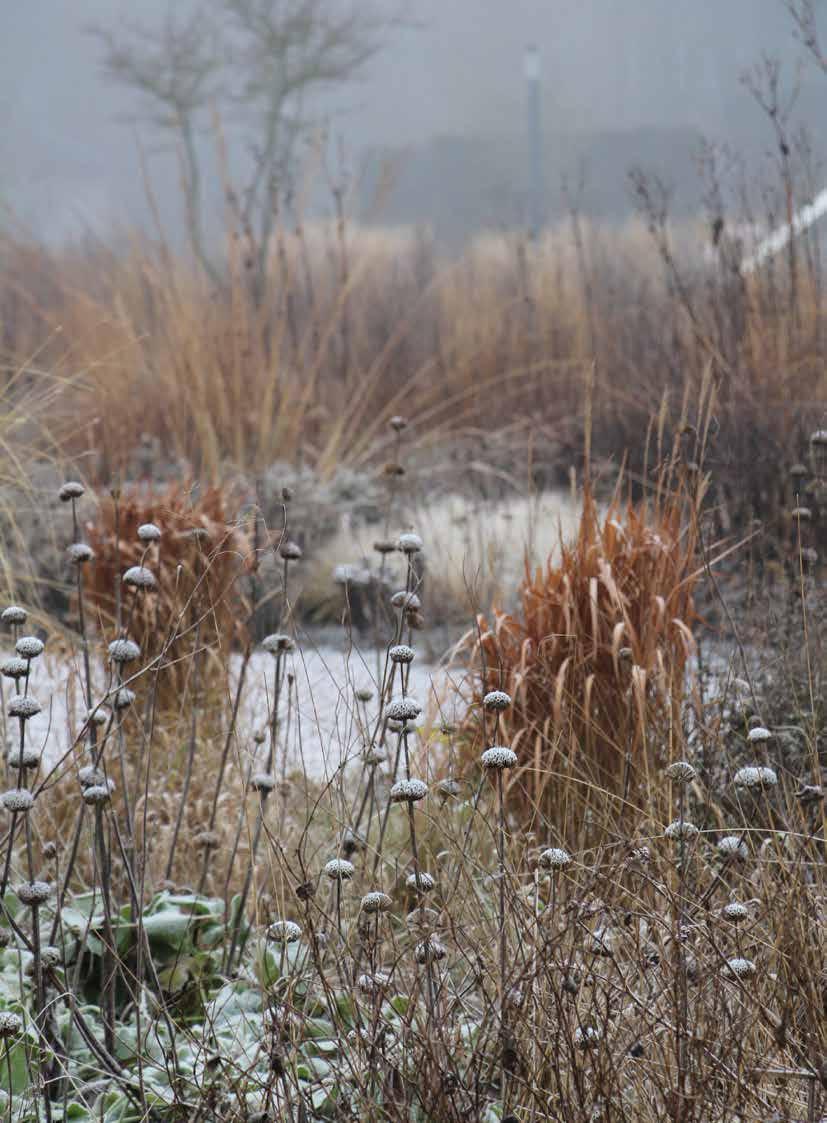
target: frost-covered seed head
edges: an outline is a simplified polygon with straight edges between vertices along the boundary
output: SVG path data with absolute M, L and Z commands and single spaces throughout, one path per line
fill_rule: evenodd
M 412 555 L 423 550 L 423 541 L 419 535 L 411 532 L 412 533 L 404 533 L 399 536 L 398 543 L 399 550 L 407 555 Z
M 386 753 L 379 745 L 365 750 L 362 755 L 363 762 L 369 767 L 373 767 L 385 762 L 388 758 Z
M 408 696 L 403 696 L 390 702 L 386 708 L 385 713 L 386 717 L 393 720 L 402 721 L 413 720 L 419 716 L 422 708 L 420 704 L 415 698 Z
M 434 878 L 431 874 L 424 871 L 420 871 L 417 883 L 417 875 L 414 873 L 409 874 L 406 879 L 406 885 L 408 889 L 416 892 L 427 893 L 434 891 L 436 883 Z
M 282 558 L 287 561 L 296 561 L 301 559 L 303 555 L 303 551 L 299 545 L 292 541 L 285 541 L 280 547 L 279 551 Z
M 748 733 L 747 739 L 749 743 L 764 743 L 770 740 L 772 736 L 769 730 L 762 726 L 758 725 L 750 729 Z
M 698 827 L 694 824 L 687 820 L 675 820 L 667 826 L 664 833 L 666 837 L 674 840 L 683 839 L 687 840 L 696 837 L 699 832 Z
M 739 902 L 731 902 L 724 906 L 721 913 L 722 917 L 727 920 L 734 923 L 739 923 L 749 918 L 749 911 L 745 905 Z
M 409 664 L 415 659 L 415 652 L 410 646 L 403 644 L 393 645 L 389 650 L 389 657 L 392 662 L 400 664 Z
M 28 614 L 26 610 L 22 607 L 17 605 L 9 605 L 0 615 L 0 619 L 4 623 L 11 625 L 22 625 L 26 621 Z
M 295 644 L 291 637 L 283 633 L 275 633 L 266 636 L 262 642 L 262 648 L 269 653 L 275 656 L 279 654 L 292 652 L 295 648 Z
M 824 799 L 824 793 L 823 788 L 819 785 L 802 784 L 800 788 L 796 791 L 796 799 L 804 806 L 811 805 L 820 802 Z
M 32 636 L 22 636 L 16 641 L 15 650 L 20 657 L 29 660 L 39 657 L 43 653 L 44 647 L 43 643 L 39 638 Z
M 22 788 L 17 788 L 6 791 L 0 798 L 4 809 L 11 813 L 25 813 L 32 809 L 34 798 L 32 794 L 28 789 Z
M 396 803 L 413 803 L 423 800 L 428 794 L 428 787 L 424 782 L 418 779 L 407 779 L 395 783 L 390 790 L 390 801 Z
M 827 429 L 820 429 L 813 432 L 810 438 L 811 444 L 818 446 L 827 446 Z
M 461 784 L 453 778 L 448 778 L 439 781 L 435 787 L 439 795 L 446 799 L 453 798 L 457 798 L 461 793 Z
M 692 782 L 696 776 L 696 769 L 688 762 L 680 760 L 674 762 L 667 767 L 665 771 L 668 778 L 674 782 L 680 784 L 687 784 Z
M 511 749 L 501 746 L 495 746 L 486 750 L 481 754 L 480 763 L 484 769 L 497 771 L 512 768 L 517 764 L 517 756 Z
M 94 765 L 90 764 L 81 767 L 78 772 L 78 780 L 82 788 L 97 786 L 106 785 L 107 779 L 105 772 L 100 768 Z
M 348 564 L 341 564 L 334 567 L 332 578 L 335 584 L 353 587 L 369 587 L 372 577 L 370 570 L 364 566 Z
M 725 859 L 734 859 L 745 861 L 748 857 L 748 850 L 746 845 L 739 836 L 729 835 L 721 838 L 717 844 L 717 851 L 719 855 Z
M 390 418 L 389 423 L 390 428 L 399 433 L 407 428 L 408 422 L 406 418 L 400 415 L 395 415 Z
M 355 871 L 354 865 L 349 861 L 342 859 L 332 859 L 325 864 L 323 872 L 330 880 L 335 880 L 344 881 L 353 879 Z
M 47 944 L 41 947 L 40 954 L 43 968 L 50 969 L 57 967 L 62 963 L 62 955 L 60 950 L 57 946 Z
M 87 720 L 91 725 L 102 726 L 106 724 L 111 716 L 109 710 L 103 706 L 97 706 L 87 712 Z
M 500 712 L 509 708 L 512 702 L 511 696 L 507 692 L 500 690 L 494 690 L 489 692 L 484 696 L 483 703 L 484 707 L 491 711 Z
M 406 917 L 406 926 L 409 932 L 416 934 L 426 935 L 433 932 L 440 926 L 440 914 L 434 909 L 421 905 L 409 913 Z
M 4 677 L 16 680 L 25 677 L 29 670 L 29 666 L 28 661 L 17 657 L 10 657 L 4 661 L 0 667 L 0 671 Z
M 270 924 L 266 931 L 267 939 L 273 942 L 281 944 L 288 944 L 296 942 L 301 938 L 302 930 L 300 926 L 294 922 L 287 920 L 279 920 Z
M 387 912 L 392 906 L 392 900 L 390 896 L 380 891 L 373 891 L 363 896 L 361 903 L 361 907 L 364 912 L 372 913 Z
M 400 733 L 415 734 L 417 730 L 415 722 L 411 721 L 401 721 L 390 718 L 387 722 L 387 728 L 390 733 Z
M 29 906 L 36 906 L 45 903 L 51 895 L 52 891 L 52 886 L 46 882 L 35 880 L 36 881 L 24 882 L 16 886 L 14 892 L 22 904 Z
M 23 748 L 22 753 L 18 746 L 14 746 L 8 753 L 7 762 L 11 768 L 25 768 L 23 769 L 35 768 L 39 765 L 41 757 L 41 753 L 38 748 L 27 746 Z
M 651 859 L 651 852 L 649 847 L 645 845 L 641 845 L 633 848 L 629 854 L 628 861 L 631 863 L 636 863 L 640 865 L 647 865 Z
M 338 848 L 343 855 L 348 858 L 354 854 L 366 850 L 366 840 L 362 835 L 348 826 L 342 831 Z
M 391 605 L 396 608 L 400 608 L 410 612 L 418 611 L 421 607 L 421 601 L 417 593 L 400 590 L 392 595 L 391 600 Z
M 777 775 L 773 769 L 765 766 L 746 766 L 735 773 L 734 780 L 735 786 L 753 790 L 760 790 L 776 786 L 778 782 Z
M 25 721 L 33 717 L 41 712 L 41 705 L 30 695 L 26 696 L 18 694 L 11 697 L 8 702 L 7 712 L 8 716 L 19 718 Z
M 152 523 L 147 523 L 139 526 L 137 532 L 138 539 L 144 542 L 156 542 L 160 540 L 161 536 L 161 531 L 159 527 Z
M 59 489 L 58 495 L 61 502 L 67 502 L 78 499 L 84 495 L 85 489 L 81 483 L 74 481 L 67 481 Z
M 791 517 L 795 520 L 808 521 L 812 519 L 812 512 L 811 508 L 804 506 L 800 506 L 792 509 L 791 512 Z
M 199 849 L 207 851 L 218 849 L 221 843 L 221 836 L 217 831 L 209 830 L 202 830 L 195 835 L 194 842 Z
M 94 785 L 82 788 L 82 798 L 85 804 L 92 806 L 102 806 L 109 802 L 111 798 L 111 793 L 108 785 Z
M 126 709 L 134 703 L 136 696 L 134 692 L 130 688 L 122 687 L 117 690 L 113 702 L 114 709 L 120 711 Z
M 20 1036 L 23 1031 L 23 1021 L 18 1015 L 10 1011 L 0 1011 L 0 1039 L 8 1039 Z
M 381 555 L 387 555 L 396 552 L 398 548 L 398 545 L 396 541 L 385 539 L 378 540 L 373 543 L 373 549 Z
M 447 952 L 443 944 L 434 935 L 416 945 L 415 952 L 416 963 L 423 964 L 440 961 L 446 958 Z
M 122 637 L 111 642 L 108 648 L 109 656 L 111 661 L 116 664 L 125 664 L 137 660 L 141 654 L 141 650 L 137 643 L 125 637 Z
M 383 972 L 375 972 L 372 974 L 363 973 L 359 975 L 357 982 L 358 988 L 363 994 L 370 995 L 380 993 L 387 989 L 390 983 L 390 976 Z
M 155 575 L 150 569 L 144 566 L 132 566 L 125 571 L 122 579 L 124 584 L 129 587 L 137 589 L 142 589 L 147 591 L 154 590 L 157 586 Z
M 733 976 L 739 979 L 745 979 L 753 977 L 756 973 L 756 969 L 755 965 L 751 960 L 741 957 L 737 957 L 727 960 L 727 966 L 728 972 Z
M 355 696 L 359 702 L 367 703 L 371 701 L 373 697 L 373 693 L 372 689 L 365 687 L 360 687 L 355 690 Z
M 552 870 L 558 870 L 567 867 L 571 862 L 571 857 L 568 851 L 562 848 L 553 847 L 543 850 L 539 857 L 539 864 L 541 868 Z
M 575 1030 L 573 1039 L 576 1047 L 585 1051 L 596 1047 L 600 1044 L 601 1036 L 600 1032 L 595 1026 L 578 1026 Z
M 269 793 L 276 787 L 276 779 L 273 774 L 265 772 L 257 772 L 252 777 L 250 782 L 252 789 L 260 793 Z
M 67 549 L 66 553 L 70 563 L 80 565 L 92 561 L 95 556 L 93 551 L 87 543 L 79 542 L 70 545 Z

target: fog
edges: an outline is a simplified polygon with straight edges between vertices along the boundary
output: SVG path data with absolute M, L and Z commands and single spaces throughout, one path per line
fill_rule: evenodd
M 625 165 L 647 161 L 675 187 L 680 209 L 699 206 L 699 187 L 692 184 L 695 145 L 702 136 L 734 146 L 757 161 L 772 142 L 771 132 L 740 77 L 765 52 L 781 57 L 785 82 L 792 85 L 803 53 L 781 0 L 726 0 L 726 4 L 674 0 L 408 0 L 406 25 L 395 29 L 360 81 L 331 91 L 314 108 L 353 171 L 364 170 L 367 185 L 389 155 L 396 170 L 396 191 L 383 200 L 383 212 L 368 214 L 369 187 L 354 193 L 353 208 L 376 220 L 433 224 L 446 239 L 479 226 L 513 223 L 524 210 L 525 98 L 522 63 L 526 43 L 537 43 L 541 53 L 545 184 L 554 216 L 563 177 L 584 179 L 584 209 L 621 219 L 631 208 Z M 165 219 L 175 223 L 177 190 L 176 160 L 135 112 L 137 103 L 102 74 L 100 44 L 87 33 L 91 24 L 116 28 L 138 11 L 144 25 L 160 18 L 168 0 L 30 0 L 3 5 L 0 47 L 0 199 L 39 236 L 55 241 L 89 228 L 99 231 L 148 222 L 146 170 Z M 808 63 L 802 67 L 797 117 L 814 125 L 814 148 L 820 156 L 819 105 L 827 96 L 827 80 Z M 228 137 L 232 167 L 240 160 L 230 127 Z

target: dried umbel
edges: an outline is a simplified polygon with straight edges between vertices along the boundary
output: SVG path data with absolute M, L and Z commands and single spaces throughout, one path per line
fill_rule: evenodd
M 40 656 L 44 650 L 44 644 L 39 638 L 32 636 L 23 636 L 16 641 L 15 650 L 20 657 L 27 660 L 31 660 Z
M 283 633 L 274 633 L 265 637 L 261 645 L 264 650 L 275 656 L 293 651 L 295 647 L 295 643 L 290 636 Z
M 66 481 L 60 488 L 58 494 L 60 501 L 65 503 L 81 498 L 85 493 L 85 489 L 83 485 L 76 481 Z
M 747 741 L 752 744 L 759 744 L 768 742 L 772 736 L 770 731 L 761 725 L 757 725 L 749 730 L 747 737 Z
M 122 637 L 113 641 L 109 644 L 108 651 L 111 662 L 122 665 L 135 661 L 140 657 L 141 651 L 138 644 L 126 637 Z
M 417 944 L 415 948 L 415 958 L 417 963 L 422 964 L 432 963 L 440 961 L 446 958 L 447 952 L 443 944 L 434 936 L 430 936 L 425 940 Z
M 324 866 L 323 873 L 332 881 L 342 881 L 351 880 L 355 873 L 355 868 L 352 863 L 344 859 L 332 859 Z
M 735 785 L 749 790 L 763 790 L 776 786 L 778 782 L 777 775 L 772 768 L 765 766 L 747 766 L 735 772 L 734 781 Z
M 423 800 L 428 794 L 428 788 L 426 783 L 418 779 L 408 779 L 396 782 L 390 789 L 390 801 L 394 803 L 413 803 Z
M 94 560 L 94 552 L 87 543 L 80 542 L 69 545 L 66 552 L 68 560 L 73 564 L 80 565 Z
M 23 607 L 16 605 L 9 605 L 0 615 L 0 621 L 6 624 L 18 626 L 24 624 L 28 616 L 27 612 Z
M 756 973 L 756 966 L 751 960 L 741 957 L 735 957 L 728 960 L 726 965 L 729 974 L 739 979 L 745 979 L 752 978 Z
M 122 580 L 125 585 L 132 588 L 147 591 L 155 590 L 157 586 L 155 575 L 149 568 L 139 565 L 129 567 L 124 573 Z
M 398 547 L 401 552 L 407 555 L 412 555 L 422 551 L 423 547 L 423 541 L 419 535 L 415 533 L 409 532 L 400 535 L 398 541 Z
M 680 819 L 672 822 L 665 829 L 664 833 L 667 838 L 674 840 L 690 840 L 696 837 L 699 833 L 699 828 L 688 820 Z
M 543 850 L 539 856 L 538 863 L 541 868 L 549 870 L 559 870 L 569 866 L 572 860 L 570 854 L 563 848 L 552 847 Z
M 745 905 L 739 902 L 731 902 L 724 906 L 721 912 L 722 917 L 726 920 L 737 924 L 749 919 L 749 910 Z
M 392 720 L 403 721 L 412 720 L 417 718 L 421 712 L 422 707 L 417 700 L 409 696 L 404 696 L 390 702 L 386 708 L 385 713 L 387 718 Z
M 431 874 L 421 870 L 418 874 L 414 873 L 409 874 L 406 879 L 406 885 L 408 889 L 415 892 L 426 893 L 432 892 L 436 885 L 435 879 Z
M 0 667 L 0 672 L 5 677 L 16 680 L 25 677 L 29 671 L 29 665 L 26 660 L 16 657 L 10 657 L 4 661 Z
M 361 910 L 367 913 L 379 913 L 389 911 L 392 906 L 392 898 L 387 894 L 380 891 L 373 891 L 363 896 L 361 903 Z
M 26 813 L 31 810 L 34 804 L 34 798 L 32 794 L 28 789 L 22 788 L 16 788 L 7 791 L 0 796 L 0 802 L 6 811 L 13 813 Z
M 140 541 L 147 542 L 158 542 L 161 537 L 161 532 L 158 526 L 152 523 L 146 523 L 139 526 L 137 532 L 137 536 Z
M 411 663 L 415 657 L 415 652 L 410 646 L 403 644 L 399 644 L 391 647 L 388 653 L 390 660 L 394 663 L 406 665 Z
M 500 712 L 504 711 L 510 707 L 512 703 L 511 697 L 507 692 L 500 690 L 495 690 L 487 693 L 483 699 L 483 705 L 488 711 Z
M 286 561 L 295 561 L 300 560 L 303 556 L 303 552 L 300 546 L 296 543 L 292 541 L 285 541 L 280 547 L 279 552 L 282 558 Z
M 726 860 L 733 860 L 746 861 L 748 857 L 748 850 L 746 844 L 739 836 L 729 835 L 721 838 L 717 844 L 717 851 L 720 856 Z
M 691 783 L 695 778 L 697 773 L 694 767 L 687 761 L 680 760 L 674 762 L 667 767 L 665 771 L 666 776 L 674 782 L 683 785 Z
M 34 881 L 24 882 L 17 885 L 14 890 L 15 894 L 23 905 L 30 906 L 38 906 L 43 904 L 50 898 L 52 891 L 52 887 L 49 883 L 35 879 Z
M 495 746 L 486 750 L 481 754 L 480 763 L 485 770 L 492 771 L 498 771 L 515 767 L 517 763 L 517 755 L 511 749 L 501 746 Z
M 11 697 L 8 702 L 7 713 L 9 717 L 15 717 L 25 721 L 35 716 L 41 712 L 41 706 L 32 696 L 18 694 Z
M 18 1015 L 10 1011 L 0 1011 L 0 1039 L 6 1040 L 20 1036 L 23 1031 L 23 1021 Z
M 281 944 L 288 944 L 297 942 L 301 938 L 302 932 L 301 927 L 294 922 L 287 920 L 278 920 L 269 925 L 266 931 L 267 939 L 273 942 Z

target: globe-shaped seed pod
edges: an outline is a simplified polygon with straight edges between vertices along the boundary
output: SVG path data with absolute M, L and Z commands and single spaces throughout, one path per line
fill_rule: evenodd
M 766 743 L 771 739 L 772 735 L 769 730 L 762 726 L 758 725 L 750 729 L 747 736 L 747 741 L 752 744 L 759 743 Z
M 390 599 L 392 607 L 400 608 L 410 612 L 418 611 L 421 607 L 421 601 L 417 593 L 401 590 L 393 594 Z
M 402 721 L 413 720 L 419 716 L 422 708 L 419 702 L 415 699 L 409 696 L 404 696 L 391 701 L 387 706 L 385 712 L 386 717 L 393 720 Z
M 7 706 L 7 713 L 9 717 L 15 717 L 25 721 L 35 716 L 41 712 L 41 706 L 32 696 L 16 694 L 10 697 Z
M 130 567 L 124 572 L 122 580 L 126 586 L 136 589 L 142 589 L 146 591 L 151 591 L 157 588 L 157 582 L 154 574 L 148 567 L 138 565 Z
M 751 960 L 741 957 L 735 957 L 727 960 L 727 969 L 730 975 L 739 979 L 745 979 L 752 978 L 756 973 L 756 969 L 755 965 Z
M 665 771 L 666 776 L 674 782 L 682 785 L 691 783 L 696 777 L 696 769 L 687 761 L 680 760 L 674 762 L 667 767 Z
M 461 784 L 456 780 L 449 777 L 438 782 L 436 786 L 437 793 L 446 800 L 456 798 L 461 794 L 462 789 Z
M 484 769 L 496 771 L 512 768 L 517 764 L 517 755 L 511 749 L 501 746 L 495 746 L 486 750 L 481 754 L 480 763 Z
M 124 687 L 120 687 L 116 692 L 113 701 L 113 706 L 115 710 L 120 711 L 127 709 L 134 703 L 136 696 L 134 692 L 130 688 Z
M 25 677 L 29 671 L 29 662 L 18 657 L 8 657 L 0 666 L 0 672 L 5 677 L 15 680 Z
M 539 856 L 538 863 L 541 868 L 551 870 L 559 870 L 568 866 L 572 861 L 571 856 L 568 851 L 562 848 L 554 847 L 543 850 Z
M 30 906 L 38 906 L 43 904 L 50 898 L 52 891 L 52 887 L 49 883 L 37 880 L 20 883 L 15 887 L 14 891 L 19 900 L 23 905 Z
M 749 910 L 745 905 L 739 902 L 731 902 L 723 907 L 721 914 L 724 919 L 737 924 L 748 919 L 749 915 Z
M 28 789 L 22 788 L 16 788 L 7 791 L 0 796 L 0 800 L 5 810 L 11 813 L 27 813 L 33 807 L 34 801 L 34 797 Z
M 106 725 L 111 716 L 110 711 L 104 706 L 98 705 L 87 712 L 87 720 L 90 725 L 101 726 Z
M 500 690 L 494 690 L 487 693 L 483 699 L 483 705 L 488 710 L 496 712 L 500 712 L 509 708 L 512 703 L 511 697 L 507 692 Z
M 362 897 L 361 904 L 362 911 L 369 913 L 379 913 L 389 911 L 392 906 L 392 898 L 387 894 L 380 891 L 373 891 Z
M 84 803 L 90 806 L 102 806 L 110 802 L 111 794 L 109 784 L 103 785 L 93 785 L 82 788 L 81 792 L 82 798 Z
M 66 552 L 68 560 L 72 564 L 80 565 L 94 560 L 95 555 L 88 543 L 79 542 L 71 544 L 68 548 Z
M 776 786 L 778 782 L 776 773 L 773 769 L 765 766 L 747 766 L 740 769 L 735 773 L 734 782 L 736 786 L 752 790 L 761 790 Z
M 716 849 L 719 855 L 726 860 L 736 860 L 745 861 L 748 857 L 748 850 L 746 844 L 739 836 L 729 835 L 721 838 L 717 843 Z
M 161 531 L 159 527 L 152 523 L 147 523 L 139 526 L 137 532 L 138 539 L 144 542 L 158 542 L 161 537 Z
M 399 550 L 407 555 L 412 555 L 423 550 L 423 541 L 419 535 L 411 532 L 412 533 L 404 533 L 399 536 L 398 543 Z
M 300 926 L 294 922 L 287 920 L 278 920 L 269 925 L 266 931 L 266 935 L 267 939 L 273 942 L 281 944 L 288 944 L 296 942 L 301 938 L 302 930 Z
M 85 493 L 85 489 L 83 485 L 76 481 L 66 481 L 60 488 L 58 494 L 60 501 L 65 503 L 81 498 Z
M 387 555 L 396 552 L 398 548 L 397 542 L 389 539 L 381 539 L 383 540 L 378 540 L 373 543 L 373 549 L 381 555 Z
M 115 640 L 109 644 L 108 651 L 111 662 L 122 665 L 136 660 L 141 656 L 141 651 L 138 644 L 126 637 L 122 637 Z
M 276 777 L 270 773 L 264 772 L 258 772 L 253 775 L 250 782 L 251 788 L 257 792 L 266 794 L 274 790 L 276 783 Z
M 107 784 L 107 778 L 103 769 L 92 764 L 81 766 L 78 772 L 78 780 L 82 788 L 105 785 Z
M 367 703 L 371 701 L 373 697 L 373 690 L 367 687 L 360 687 L 355 690 L 355 696 L 359 702 Z
M 411 663 L 415 657 L 415 652 L 410 646 L 403 644 L 393 645 L 389 650 L 389 657 L 392 662 L 405 665 Z
M 29 660 L 39 657 L 44 652 L 44 644 L 39 638 L 32 636 L 22 636 L 16 641 L 15 650 L 20 657 Z
M 435 936 L 431 936 L 415 946 L 415 958 L 417 963 L 422 964 L 437 962 L 446 958 L 447 952 L 443 944 Z
M 430 873 L 423 871 L 419 871 L 418 883 L 416 873 L 410 873 L 406 879 L 406 885 L 409 890 L 422 893 L 429 893 L 434 890 L 436 883 L 434 878 Z
M 355 872 L 355 868 L 351 862 L 343 859 L 332 859 L 326 863 L 323 870 L 324 874 L 331 880 L 347 881 L 353 878 Z
M 295 648 L 295 644 L 291 637 L 282 633 L 275 633 L 265 637 L 261 645 L 263 649 L 274 656 L 280 654 L 292 652 Z
M 394 803 L 413 803 L 423 800 L 428 794 L 428 787 L 424 782 L 418 779 L 407 779 L 395 783 L 390 790 L 390 801 Z
M 686 840 L 692 839 L 698 835 L 699 831 L 696 825 L 687 820 L 675 820 L 666 827 L 664 832 L 666 837 L 675 840 L 683 839 Z
M 820 429 L 813 432 L 810 438 L 811 444 L 818 446 L 827 446 L 827 429 Z
M 377 971 L 371 974 L 365 973 L 360 974 L 357 980 L 357 985 L 361 993 L 368 995 L 378 994 L 384 992 L 390 984 L 390 976 L 386 973 Z
M 374 767 L 379 765 L 387 760 L 387 753 L 379 746 L 376 746 L 367 748 L 362 754 L 362 759 L 365 764 L 370 767 Z
M 41 750 L 33 746 L 24 746 L 21 753 L 19 746 L 14 746 L 9 751 L 7 758 L 7 762 L 10 767 L 16 769 L 22 768 L 27 769 L 37 768 L 40 763 L 41 759 Z
M 287 561 L 295 561 L 300 560 L 303 556 L 303 552 L 300 546 L 296 543 L 292 541 L 285 541 L 280 547 L 279 552 L 282 558 Z
M 218 849 L 221 844 L 221 836 L 217 831 L 205 829 L 197 833 L 193 839 L 197 848 L 204 851 L 209 851 Z
M 18 626 L 23 624 L 27 620 L 28 614 L 24 607 L 16 605 L 9 605 L 0 615 L 0 619 L 4 623 Z
M 0 1039 L 6 1040 L 20 1036 L 23 1031 L 23 1021 L 18 1015 L 10 1011 L 0 1011 Z

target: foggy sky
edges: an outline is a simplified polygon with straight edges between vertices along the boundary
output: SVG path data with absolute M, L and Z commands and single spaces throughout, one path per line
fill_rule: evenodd
M 800 53 L 780 0 L 418 0 L 409 0 L 406 10 L 418 26 L 397 31 L 364 80 L 327 98 L 321 109 L 354 158 L 365 149 L 384 145 L 413 146 L 435 136 L 506 136 L 523 130 L 522 54 L 527 42 L 537 42 L 542 54 L 545 126 L 564 132 L 634 128 L 641 125 L 688 126 L 715 137 L 740 142 L 762 128 L 760 116 L 739 82 L 740 73 L 765 51 L 784 54 L 789 77 Z M 127 12 L 147 23 L 164 10 L 168 0 L 5 0 L 0 18 L 0 194 L 40 237 L 66 237 L 85 222 L 99 230 L 140 220 L 146 213 L 136 137 L 144 144 L 153 181 L 163 197 L 175 188 L 175 161 L 159 151 L 150 129 L 126 123 L 134 103 L 100 75 L 100 46 L 84 30 L 96 22 L 117 26 Z M 809 68 L 806 81 L 818 90 L 819 77 Z

